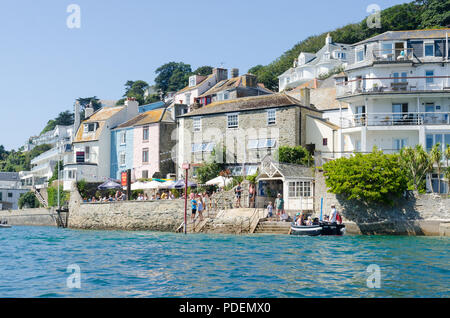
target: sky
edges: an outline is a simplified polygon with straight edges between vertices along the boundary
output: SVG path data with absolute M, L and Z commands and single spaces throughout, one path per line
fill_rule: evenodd
M 155 71 L 158 67 L 170 61 L 183 62 L 191 65 L 192 69 L 205 65 L 239 68 L 241 75 L 257 64 L 266 65 L 299 42 L 309 36 L 319 34 L 352 23 L 358 22 L 368 15 L 367 7 L 375 2 L 382 9 L 408 1 L 390 0 L 321 0 L 315 1 L 293 0 L 128 0 L 0 0 L 0 145 L 4 145 L 6 149 L 16 149 L 23 145 L 30 136 L 38 135 L 49 120 L 55 118 L 60 112 L 73 109 L 75 98 L 93 96 L 109 100 L 120 99 L 124 93 L 124 85 L 127 80 L 144 80 L 150 84 L 154 83 Z M 80 28 L 69 28 L 66 21 L 73 11 L 66 12 L 71 3 L 80 7 Z

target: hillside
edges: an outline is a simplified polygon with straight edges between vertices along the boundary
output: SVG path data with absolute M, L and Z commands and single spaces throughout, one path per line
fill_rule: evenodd
M 278 58 L 266 66 L 260 65 L 251 68 L 248 72 L 257 75 L 258 81 L 264 83 L 267 88 L 278 91 L 278 76 L 291 67 L 295 58 L 302 52 L 308 52 L 315 53 L 323 47 L 327 33 L 330 33 L 335 42 L 350 44 L 358 42 L 370 37 L 389 31 L 421 29 L 440 28 L 450 25 L 450 0 L 423 0 L 397 5 L 386 9 L 381 12 L 381 28 L 367 28 L 367 17 L 359 23 L 350 24 L 334 30 L 317 35 L 311 36 L 295 45 L 294 47 L 284 53 Z

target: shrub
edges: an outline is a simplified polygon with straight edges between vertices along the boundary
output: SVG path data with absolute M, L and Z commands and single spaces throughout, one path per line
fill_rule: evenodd
M 407 177 L 400 165 L 398 155 L 387 155 L 375 149 L 372 153 L 364 155 L 359 153 L 350 158 L 341 158 L 324 164 L 323 168 L 325 172 L 326 180 L 326 184 L 332 193 L 344 195 L 348 199 L 354 199 L 366 202 L 376 202 L 393 204 L 393 199 L 402 195 L 407 189 Z
M 291 146 L 280 146 L 276 154 L 277 160 L 282 163 L 289 163 L 294 164 L 305 165 L 309 166 L 313 161 L 311 156 L 307 149 L 301 146 L 289 147 Z

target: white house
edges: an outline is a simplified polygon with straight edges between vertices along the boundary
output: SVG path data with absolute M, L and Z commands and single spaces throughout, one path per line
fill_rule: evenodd
M 337 83 L 337 100 L 348 103 L 349 107 L 341 110 L 342 115 L 339 134 L 340 152 L 370 152 L 374 146 L 388 153 L 397 152 L 404 147 L 420 144 L 429 151 L 437 142 L 444 148 L 450 141 L 450 73 L 448 35 L 450 28 L 439 30 L 424 30 L 387 32 L 352 45 L 355 52 L 354 60 L 346 67 L 347 80 Z M 431 182 L 436 185 L 438 176 L 433 174 Z
M 279 79 L 279 90 L 280 92 L 288 88 L 296 87 L 317 77 L 341 66 L 345 66 L 348 62 L 353 60 L 353 52 L 348 44 L 334 43 L 331 36 L 328 34 L 325 42 L 325 46 L 316 53 L 317 54 L 311 53 L 301 52 L 295 61 L 293 67 L 289 69 L 278 77 Z
M 111 138 L 111 129 L 128 120 L 138 115 L 138 103 L 133 99 L 128 99 L 124 106 L 104 107 L 93 114 L 92 108 L 86 108 L 86 118 L 80 125 L 74 138 L 73 145 L 73 151 L 64 157 L 64 189 L 69 191 L 72 181 L 84 180 L 90 182 L 101 182 L 109 178 L 110 174 Z
M 18 201 L 21 195 L 29 191 L 28 189 L 23 189 L 21 183 L 19 173 L 13 172 L 0 172 L 0 210 L 7 210 L 9 209 L 14 210 L 18 209 Z

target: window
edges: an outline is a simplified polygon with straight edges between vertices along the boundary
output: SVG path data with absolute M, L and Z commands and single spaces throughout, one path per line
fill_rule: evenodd
M 147 179 L 148 179 L 148 170 L 143 170 L 142 173 L 142 178 Z
M 397 151 L 401 150 L 402 149 L 407 146 L 407 139 L 393 139 L 393 149 Z
M 276 124 L 276 110 L 274 109 L 272 109 L 267 111 L 267 121 L 268 125 L 272 125 Z
M 215 144 L 211 142 L 208 142 L 204 143 L 193 143 L 191 147 L 191 151 L 192 153 L 207 152 L 211 152 L 214 150 Z
M 193 131 L 196 132 L 202 131 L 201 130 L 201 119 L 200 117 L 197 117 L 193 118 Z
M 85 149 L 85 160 L 88 161 L 90 160 L 90 147 L 86 146 Z
M 293 182 L 289 182 L 289 192 L 288 194 L 289 198 L 312 197 L 311 196 L 311 182 L 309 181 L 297 181 Z
M 196 84 L 196 80 L 195 76 L 191 76 L 189 79 L 189 85 L 190 87 L 194 87 Z
M 262 139 L 258 139 L 250 140 L 249 139 L 247 148 L 250 150 L 252 149 L 271 148 L 275 147 L 276 141 L 275 139 L 268 139 L 264 138 Z
M 357 61 L 358 62 L 360 62 L 364 60 L 364 50 L 360 49 L 362 50 L 357 51 L 356 55 Z
M 401 82 L 406 83 L 407 81 L 407 72 L 400 72 L 402 73 L 395 72 L 394 74 L 393 72 L 394 83 L 398 83 Z
M 148 141 L 149 139 L 149 127 L 147 126 L 145 127 L 143 127 L 143 141 Z
M 79 151 L 80 152 L 76 152 L 76 163 L 84 163 L 85 161 L 85 152 Z
M 124 166 L 126 163 L 126 154 L 125 152 L 121 152 L 119 156 L 119 162 L 121 166 Z
M 9 192 L 8 193 L 8 198 L 12 198 L 13 197 L 13 193 Z
M 426 149 L 429 153 L 430 152 L 433 146 L 439 143 L 441 147 L 442 152 L 444 152 L 446 148 L 447 144 L 450 145 L 450 134 L 427 134 L 426 137 Z
M 328 141 L 327 138 L 323 138 L 323 146 L 327 146 L 328 145 Z
M 126 133 L 125 131 L 121 133 L 121 144 L 126 144 Z
M 84 124 L 84 133 L 88 133 L 93 132 L 96 130 L 96 123 L 87 123 L 89 124 Z
M 434 56 L 434 43 L 425 43 L 424 46 L 425 56 Z
M 2 195 L 3 197 L 3 193 L 1 192 L 0 192 L 0 200 L 1 202 L 3 200 Z
M 426 83 L 429 84 L 435 83 L 434 82 L 434 77 L 433 79 L 434 74 L 434 71 L 432 70 L 426 70 L 425 73 L 426 79 Z
M 356 146 L 355 149 L 357 152 L 361 152 L 361 140 L 357 140 L 356 142 Z
M 185 104 L 187 105 L 191 105 L 191 95 L 190 93 L 186 93 L 185 96 Z
M 144 163 L 148 163 L 149 161 L 149 152 L 148 148 L 144 148 L 142 154 L 142 162 Z
M 230 114 L 232 115 L 227 115 L 227 128 L 231 129 L 234 128 L 238 128 L 238 114 Z
M 384 55 L 393 54 L 392 43 L 383 43 L 382 46 L 382 54 Z

